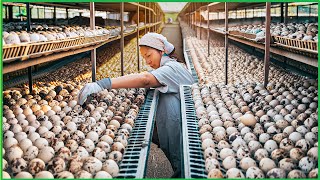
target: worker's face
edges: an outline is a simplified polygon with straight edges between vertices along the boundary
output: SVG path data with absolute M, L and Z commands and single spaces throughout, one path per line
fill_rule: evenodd
M 156 69 L 160 67 L 160 63 L 163 52 L 159 51 L 149 47 L 143 46 L 140 47 L 140 52 L 142 56 L 146 61 L 147 64 L 153 68 Z

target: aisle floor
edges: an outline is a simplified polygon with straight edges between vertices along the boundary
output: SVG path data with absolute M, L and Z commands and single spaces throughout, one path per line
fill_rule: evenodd
M 171 42 L 175 47 L 175 52 L 178 58 L 184 62 L 183 49 L 183 41 L 181 33 L 180 25 L 177 23 L 173 23 L 175 24 L 166 24 L 163 29 L 162 31 L 162 35 L 166 37 L 170 43 Z
M 146 178 L 169 178 L 172 176 L 173 172 L 170 163 L 161 149 L 159 149 L 156 145 L 152 143 L 151 146 L 149 155 L 148 160 L 148 167 L 147 171 Z M 164 35 L 168 40 L 170 42 L 174 45 L 176 49 L 175 51 L 177 56 L 180 60 L 184 61 L 183 54 L 183 46 L 181 32 L 180 25 L 178 24 L 165 24 L 165 25 L 162 31 L 162 35 Z

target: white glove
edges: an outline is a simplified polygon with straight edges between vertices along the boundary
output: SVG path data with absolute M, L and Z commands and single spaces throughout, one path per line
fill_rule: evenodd
M 90 94 L 97 93 L 104 90 L 98 83 L 94 82 L 93 83 L 89 83 L 84 86 L 80 91 L 78 94 L 78 103 L 81 105 L 85 102 L 87 98 Z

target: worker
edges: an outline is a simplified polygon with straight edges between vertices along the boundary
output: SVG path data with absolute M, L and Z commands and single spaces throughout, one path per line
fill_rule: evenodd
M 140 52 L 146 63 L 154 69 L 149 72 L 145 72 L 138 74 L 127 75 L 116 78 L 106 78 L 96 82 L 86 84 L 80 91 L 78 95 L 78 103 L 82 105 L 85 101 L 88 95 L 92 93 L 97 93 L 105 89 L 132 88 L 155 88 L 160 92 L 156 114 L 156 124 L 152 139 L 161 149 L 169 160 L 174 171 L 173 178 L 177 178 L 182 177 L 181 170 L 182 143 L 181 120 L 180 95 L 180 85 L 190 85 L 194 83 L 192 75 L 183 64 L 177 62 L 177 59 L 172 56 L 175 49 L 173 45 L 163 36 L 161 34 L 153 33 L 147 33 L 139 41 Z

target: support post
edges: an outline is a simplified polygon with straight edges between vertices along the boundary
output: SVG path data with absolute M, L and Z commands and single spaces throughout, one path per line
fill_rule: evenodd
M 37 12 L 38 20 L 40 19 L 40 15 L 39 8 L 37 8 Z M 55 24 L 55 21 L 54 22 Z
M 284 19 L 284 23 L 287 24 L 288 22 L 288 3 L 285 3 L 285 10 Z
M 146 12 L 147 14 L 146 8 L 145 8 L 144 14 L 145 20 L 144 18 L 145 27 L 147 25 L 147 17 Z M 147 32 L 147 29 L 145 28 L 144 29 L 145 33 L 144 34 L 148 33 Z M 144 7 L 148 6 L 147 5 L 146 1 L 144 5 L 146 6 Z
M 245 7 L 245 19 L 247 19 L 247 9 Z
M 27 19 L 27 32 L 30 32 L 31 30 L 31 14 L 30 3 L 26 3 Z M 32 93 L 33 89 L 32 84 L 33 86 L 32 71 L 32 66 L 29 66 L 28 69 L 28 79 L 29 89 L 29 93 Z
M 152 23 L 156 23 L 156 16 L 157 15 L 153 14 L 153 20 L 154 22 Z M 156 32 L 156 27 L 154 24 L 153 29 L 153 31 Z M 156 6 L 154 2 L 154 10 L 156 14 Z
M 253 20 L 255 16 L 255 8 L 253 6 Z
M 92 72 L 92 82 L 95 82 L 96 80 L 96 48 L 95 48 L 91 50 L 91 56 Z M 90 29 L 93 30 L 95 29 L 95 6 L 94 2 L 90 2 Z
M 121 76 L 125 75 L 124 74 L 124 31 L 123 33 L 124 29 L 124 2 L 121 2 L 120 14 L 121 18 L 120 16 L 121 22 L 121 39 L 120 43 L 121 55 Z
M 201 7 L 199 11 L 199 15 L 200 21 L 199 19 L 200 26 L 199 30 L 200 28 L 200 35 L 199 33 L 200 39 L 201 40 L 202 24 L 201 15 Z
M 284 21 L 284 3 L 280 3 L 280 11 L 281 15 L 280 18 L 280 22 L 283 23 Z
M 46 9 L 44 5 L 44 21 L 46 18 Z M 22 18 L 21 16 L 21 20 L 22 22 Z M 19 11 L 20 11 L 20 10 L 19 9 Z
M 194 19 L 194 23 L 193 28 L 194 26 L 194 30 L 196 33 L 196 7 L 195 9 L 196 5 L 194 3 L 194 7 L 193 12 L 194 10 L 193 15 Z
M 138 68 L 138 72 L 140 72 L 140 63 L 139 48 L 139 31 L 140 33 L 139 27 L 139 23 L 140 19 L 139 14 L 140 10 L 139 7 L 139 3 L 138 1 L 137 12 L 137 58 Z
M 225 83 L 227 86 L 228 82 L 228 4 L 229 3 L 225 2 Z
M 265 48 L 264 65 L 264 86 L 266 87 L 268 83 L 269 72 L 270 54 L 270 30 L 271 16 L 270 12 L 271 4 L 272 3 L 268 2 L 266 4 L 266 18 L 265 25 L 266 29 L 265 40 Z
M 298 21 L 299 15 L 299 6 L 297 4 L 296 9 L 297 13 L 296 14 L 296 18 Z
M 309 5 L 309 18 L 311 15 L 311 5 Z
M 207 39 L 208 43 L 207 41 L 208 46 L 207 51 L 208 49 L 207 55 L 209 58 L 210 54 L 210 20 L 209 17 L 210 17 L 209 13 L 210 15 L 209 6 L 207 6 L 207 13 L 208 11 L 207 16 Z
M 151 32 L 151 13 L 150 9 L 149 10 L 149 32 Z M 150 7 L 148 7 L 151 8 L 151 3 L 151 1 L 149 5 Z
M 66 8 L 66 12 L 67 24 L 69 24 L 69 8 Z
M 8 7 L 8 12 L 9 16 L 8 19 L 9 21 L 7 22 L 13 22 L 13 7 L 14 6 L 10 5 Z
M 57 25 L 56 10 L 56 7 L 54 7 L 54 13 L 53 17 L 54 21 L 54 25 Z M 38 13 L 38 18 L 40 18 L 39 15 Z M 38 8 L 38 12 L 39 14 L 39 10 Z

